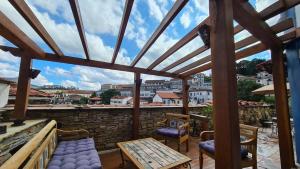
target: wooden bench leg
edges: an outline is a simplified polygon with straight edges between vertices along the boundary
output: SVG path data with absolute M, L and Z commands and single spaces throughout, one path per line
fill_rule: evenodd
M 189 139 L 187 139 L 186 142 L 186 152 L 190 151 L 189 150 Z
M 178 146 L 178 152 L 180 152 L 180 145 L 181 145 L 179 141 Z
M 200 150 L 199 152 L 199 165 L 200 169 L 203 169 L 203 154 Z

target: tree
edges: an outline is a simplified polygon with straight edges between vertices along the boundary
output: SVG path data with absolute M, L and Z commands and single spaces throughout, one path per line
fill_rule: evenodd
M 120 95 L 120 92 L 114 89 L 110 89 L 108 90 L 107 90 L 102 93 L 101 93 L 100 97 L 101 97 L 102 104 L 110 104 L 110 99 L 114 96 Z
M 88 98 L 84 97 L 81 97 L 79 101 L 79 104 L 87 104 L 88 102 Z
M 263 95 L 256 95 L 252 93 L 252 91 L 257 89 L 263 86 L 261 84 L 257 84 L 255 81 L 249 80 L 239 80 L 237 84 L 237 96 L 239 100 L 257 101 L 265 100 Z
M 256 65 L 260 64 L 261 63 L 266 61 L 263 59 L 255 59 L 257 58 L 254 59 L 250 61 L 246 60 L 243 60 L 236 64 L 237 72 L 239 74 L 247 76 L 255 76 L 258 72 L 257 68 L 256 70 Z
M 91 98 L 96 97 L 96 92 L 93 92 L 91 96 Z

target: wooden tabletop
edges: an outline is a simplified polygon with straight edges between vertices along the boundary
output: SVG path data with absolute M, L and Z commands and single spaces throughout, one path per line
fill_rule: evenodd
M 191 160 L 190 158 L 172 149 L 158 141 L 152 138 L 144 138 L 146 139 L 141 139 L 137 140 L 122 142 L 117 143 L 117 145 L 121 150 L 138 168 L 143 169 L 167 169 L 176 167 L 184 164 L 188 164 Z

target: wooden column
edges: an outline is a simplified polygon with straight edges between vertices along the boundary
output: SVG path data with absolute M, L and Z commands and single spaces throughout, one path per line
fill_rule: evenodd
M 239 122 L 237 100 L 237 83 L 236 78 L 234 45 L 233 28 L 233 9 L 231 0 L 210 0 L 210 9 L 211 26 L 210 39 L 212 62 L 212 78 L 213 100 L 214 125 L 215 133 L 215 146 L 216 150 L 215 157 L 215 169 L 240 169 L 240 141 Z
M 133 113 L 132 117 L 133 121 L 133 139 L 137 139 L 138 137 L 139 124 L 140 106 L 140 94 L 141 80 L 140 73 L 135 73 L 134 76 L 134 92 L 133 109 Z
M 15 102 L 15 109 L 13 115 L 13 117 L 17 120 L 24 120 L 25 118 L 28 104 L 28 100 L 30 89 L 30 83 L 31 77 L 30 79 L 31 72 L 32 60 L 30 57 L 22 56 L 21 59 L 19 73 L 17 88 L 17 90 Z
M 182 96 L 183 110 L 183 114 L 189 114 L 189 110 L 188 106 L 189 102 L 189 94 L 188 89 L 189 91 L 188 78 L 187 80 L 186 78 L 182 80 Z
M 283 54 L 283 50 L 279 48 L 275 48 L 271 50 L 272 66 L 273 77 L 275 97 L 276 111 L 277 117 L 278 133 L 280 153 L 281 164 L 281 168 L 284 169 L 289 169 L 295 166 L 293 147 L 293 143 L 291 133 L 290 118 L 289 114 L 288 99 L 286 85 L 286 80 L 284 68 Z

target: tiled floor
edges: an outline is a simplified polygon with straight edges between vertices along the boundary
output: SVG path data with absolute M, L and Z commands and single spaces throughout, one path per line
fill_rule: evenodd
M 263 169 L 280 169 L 280 162 L 278 142 L 277 138 L 271 137 L 271 130 L 267 130 L 261 131 L 261 129 L 259 130 L 258 141 L 258 168 Z M 113 152 L 102 154 L 100 156 L 104 169 L 116 169 L 120 168 L 121 161 L 120 152 L 118 151 L 113 151 Z M 184 144 L 181 149 L 183 153 L 190 157 L 192 160 L 191 164 L 192 168 L 193 169 L 199 169 L 198 150 L 198 142 L 199 138 L 193 137 L 192 137 L 190 141 L 190 151 L 187 153 L 185 153 L 185 149 Z M 205 156 L 204 159 L 204 169 L 213 169 L 214 167 L 214 160 L 210 159 L 209 157 Z M 169 143 L 171 144 L 168 145 L 176 150 L 176 144 Z M 130 168 L 128 169 L 134 168 L 131 164 L 127 164 L 125 168 Z

